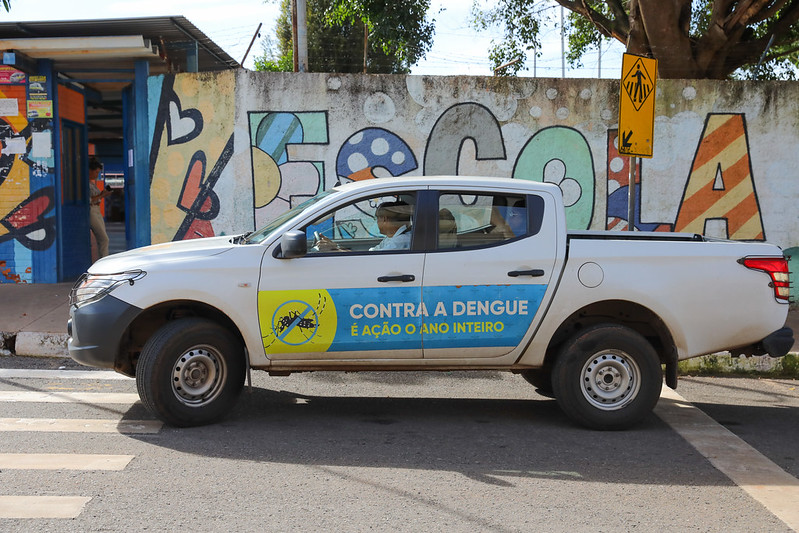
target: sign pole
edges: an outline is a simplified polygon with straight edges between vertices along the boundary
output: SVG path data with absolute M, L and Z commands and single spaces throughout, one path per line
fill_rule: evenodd
M 635 215 L 635 181 L 637 161 L 638 157 L 630 157 L 629 187 L 628 190 L 628 222 L 627 231 L 634 231 Z

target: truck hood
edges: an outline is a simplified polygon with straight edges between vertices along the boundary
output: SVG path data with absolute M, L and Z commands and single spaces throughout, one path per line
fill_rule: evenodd
M 89 272 L 93 274 L 110 274 L 133 270 L 146 270 L 151 266 L 159 264 L 191 261 L 219 254 L 231 249 L 235 246 L 232 242 L 233 236 L 223 236 L 179 241 L 147 246 L 116 254 L 100 259 L 90 267 Z

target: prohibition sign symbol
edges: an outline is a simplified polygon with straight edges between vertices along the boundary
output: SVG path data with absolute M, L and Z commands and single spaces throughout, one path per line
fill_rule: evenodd
M 318 316 L 314 308 L 306 302 L 298 300 L 293 300 L 284 303 L 275 310 L 272 319 L 272 328 L 277 339 L 286 344 L 296 346 L 308 343 L 316 334 L 318 327 Z M 309 336 L 306 331 L 310 332 Z

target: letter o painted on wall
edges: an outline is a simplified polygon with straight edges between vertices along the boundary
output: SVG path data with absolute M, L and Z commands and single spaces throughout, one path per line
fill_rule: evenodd
M 553 126 L 538 131 L 523 147 L 514 165 L 513 178 L 534 181 L 556 183 L 564 192 L 564 199 L 570 198 L 566 208 L 567 228 L 576 230 L 588 229 L 591 223 L 594 207 L 594 192 L 595 178 L 592 154 L 588 142 L 578 130 L 562 126 Z M 565 170 L 559 179 L 550 176 L 545 181 L 545 171 L 549 162 L 560 161 Z

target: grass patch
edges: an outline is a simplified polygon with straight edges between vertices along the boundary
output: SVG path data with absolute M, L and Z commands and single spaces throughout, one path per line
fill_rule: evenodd
M 728 376 L 766 376 L 799 379 L 799 354 L 791 353 L 781 358 L 772 358 L 768 356 L 742 357 L 733 357 L 727 353 L 717 353 L 682 361 L 678 365 L 678 374 L 683 375 Z
M 790 353 L 780 359 L 781 369 L 780 375 L 786 377 L 791 377 L 795 379 L 799 376 L 799 354 L 794 353 Z

